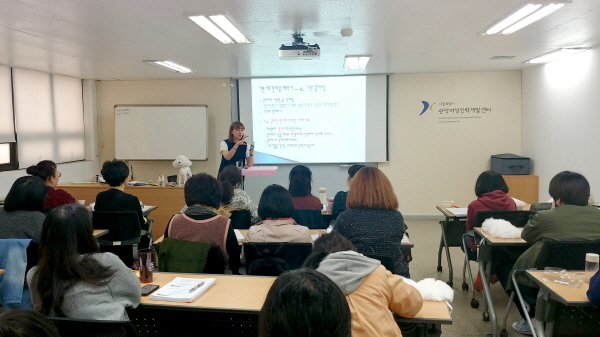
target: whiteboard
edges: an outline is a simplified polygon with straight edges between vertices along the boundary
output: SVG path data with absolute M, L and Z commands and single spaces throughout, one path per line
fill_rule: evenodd
M 173 160 L 179 155 L 184 155 L 192 160 L 207 160 L 207 105 L 115 105 L 115 155 L 117 159 L 126 160 Z

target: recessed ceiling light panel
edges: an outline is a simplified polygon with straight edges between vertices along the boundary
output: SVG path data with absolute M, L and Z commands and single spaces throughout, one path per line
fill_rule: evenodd
M 144 62 L 173 72 L 185 74 L 189 73 L 193 73 L 194 72 L 190 69 L 170 61 L 145 60 Z
M 532 59 L 525 62 L 526 63 L 547 63 L 566 57 L 588 50 L 590 49 L 582 46 L 577 48 L 563 48 L 556 50 L 550 52 Z
M 247 44 L 252 42 L 248 38 L 223 15 L 213 15 L 208 17 L 204 16 L 189 16 L 190 19 L 222 43 L 226 44 L 241 43 Z
M 507 17 L 499 21 L 486 30 L 482 35 L 511 34 L 534 22 L 535 22 L 552 13 L 572 1 L 570 0 L 555 0 L 551 1 L 535 1 L 526 3 L 525 5 L 515 12 Z
M 369 62 L 371 55 L 349 55 L 345 57 L 344 68 L 350 70 L 354 70 L 365 69 L 368 62 Z

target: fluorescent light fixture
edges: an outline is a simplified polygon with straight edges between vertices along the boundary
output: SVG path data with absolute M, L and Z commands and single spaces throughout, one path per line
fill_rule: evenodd
M 583 51 L 589 50 L 589 48 L 581 47 L 576 48 L 563 48 L 556 50 L 550 52 L 540 56 L 527 61 L 524 63 L 547 63 L 569 56 L 579 53 Z
M 145 60 L 147 61 L 143 61 L 143 62 L 163 68 L 173 72 L 186 74 L 188 73 L 192 73 L 194 72 L 190 69 L 170 61 L 159 61 Z
M 347 56 L 345 57 L 344 68 L 347 69 L 352 70 L 365 69 L 367 64 L 370 59 L 371 55 L 356 55 L 352 56 Z
M 482 35 L 507 34 L 511 34 L 536 21 L 541 19 L 557 10 L 571 1 L 572 0 L 565 0 L 563 1 L 541 2 L 530 2 L 525 5 L 514 13 L 505 18 L 486 30 Z
M 204 16 L 189 16 L 190 19 L 218 40 L 224 44 L 243 43 L 251 43 L 240 30 L 235 27 L 224 15 L 213 15 L 208 17 Z

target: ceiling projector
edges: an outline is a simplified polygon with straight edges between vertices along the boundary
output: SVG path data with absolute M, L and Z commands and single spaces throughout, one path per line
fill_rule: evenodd
M 318 44 L 311 45 L 304 42 L 302 38 L 303 34 L 292 34 L 294 40 L 291 45 L 287 46 L 282 44 L 279 50 L 279 58 L 283 60 L 296 59 L 318 59 L 320 56 L 320 48 Z

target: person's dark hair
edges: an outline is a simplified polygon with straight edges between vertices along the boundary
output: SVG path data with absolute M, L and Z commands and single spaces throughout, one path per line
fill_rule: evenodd
M 585 177 L 579 173 L 568 171 L 562 171 L 552 178 L 549 185 L 549 194 L 555 201 L 560 199 L 563 204 L 582 206 L 587 206 L 590 193 L 590 187 L 589 183 Z
M 356 164 L 349 167 L 348 172 L 349 178 L 355 177 L 354 176 L 360 169 L 365 167 L 365 165 Z
M 222 188 L 217 179 L 210 175 L 205 173 L 200 173 L 193 176 L 186 181 L 184 188 L 184 195 L 187 207 L 197 204 L 219 209 L 223 194 Z
M 53 208 L 44 220 L 39 248 L 40 256 L 38 267 L 33 278 L 32 297 L 35 309 L 43 314 L 47 315 L 53 312 L 60 317 L 65 317 L 62 307 L 64 295 L 69 288 L 78 282 L 82 281 L 97 285 L 105 285 L 115 272 L 110 267 L 104 266 L 90 256 L 101 251 L 93 234 L 93 229 L 88 211 L 84 206 L 77 204 L 68 204 Z
M 223 190 L 223 196 L 221 202 L 225 205 L 229 205 L 234 194 L 234 187 L 240 184 L 242 179 L 242 175 L 239 169 L 233 165 L 229 165 L 224 167 L 222 171 L 218 174 L 217 179 L 221 185 Z
M 508 193 L 509 189 L 503 177 L 498 173 L 491 171 L 483 171 L 478 177 L 476 181 L 475 188 L 475 193 L 477 197 L 481 197 L 483 194 L 498 190 Z
M 238 121 L 234 121 L 230 126 L 228 134 L 228 140 L 231 142 L 235 141 L 234 140 L 232 134 L 233 130 L 241 128 L 245 128 L 243 124 L 242 123 Z
M 351 316 L 347 300 L 338 286 L 326 276 L 312 269 L 302 268 L 285 273 L 277 278 L 270 289 L 259 315 L 258 328 L 260 337 L 351 337 Z
M 47 194 L 47 186 L 43 180 L 35 176 L 25 176 L 19 178 L 14 182 L 7 195 L 4 202 L 4 210 L 8 212 L 21 210 L 30 211 L 38 211 L 43 212 L 45 199 Z
M 60 333 L 53 323 L 43 315 L 37 312 L 29 310 L 11 310 L 0 314 L 0 336 L 5 337 L 60 337 Z
M 337 231 L 334 230 L 330 233 L 320 236 L 314 243 L 312 252 L 306 259 L 303 265 L 305 267 L 313 269 L 317 269 L 322 261 L 330 254 L 342 251 L 356 251 L 356 249 L 350 240 L 349 240 Z
M 114 159 L 111 161 L 105 161 L 102 167 L 101 172 L 103 178 L 111 187 L 115 187 L 119 186 L 124 183 L 129 175 L 129 168 L 125 162 Z
M 41 178 L 45 183 L 48 179 L 56 174 L 57 166 L 53 161 L 48 160 L 44 160 L 35 165 L 31 166 L 26 169 L 26 173 L 37 177 Z
M 294 206 L 289 192 L 283 187 L 276 184 L 272 184 L 265 188 L 266 189 L 262 192 L 258 207 L 258 216 L 262 219 L 268 219 L 289 218 L 293 217 L 294 211 Z
M 294 197 L 298 197 L 307 196 L 311 195 L 311 187 L 312 173 L 309 168 L 303 165 L 297 165 L 290 171 L 289 176 L 289 190 L 290 194 Z

